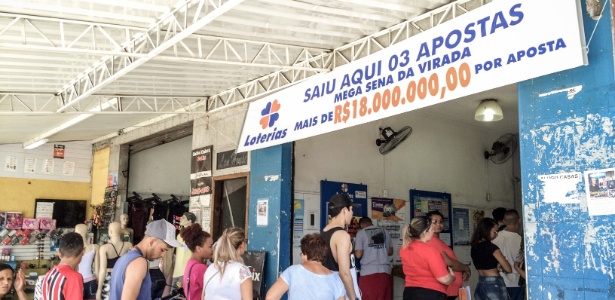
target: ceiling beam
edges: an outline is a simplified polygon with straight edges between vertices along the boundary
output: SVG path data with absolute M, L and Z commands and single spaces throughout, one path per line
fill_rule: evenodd
M 41 51 L 71 54 L 80 54 L 102 56 L 128 57 L 137 59 L 149 57 L 151 49 L 148 39 L 143 39 L 139 47 L 135 47 L 134 51 L 127 51 L 124 45 L 137 44 L 127 38 L 146 34 L 149 29 L 130 26 L 123 26 L 112 24 L 79 21 L 5 13 L 0 13 L 0 21 L 5 20 L 7 25 L 0 29 L 0 49 L 5 49 L 31 51 Z M 317 55 L 330 51 L 329 49 L 298 46 L 233 38 L 227 38 L 193 34 L 179 42 L 180 46 L 150 59 L 159 61 L 244 66 L 270 68 L 288 67 L 298 70 L 302 69 L 290 65 L 296 56 L 306 51 L 313 55 Z M 227 52 L 235 55 L 228 56 Z
M 164 16 L 144 34 L 139 35 L 128 43 L 123 44 L 124 50 L 128 52 L 135 52 L 142 45 L 153 46 L 147 53 L 146 57 L 135 59 L 119 56 L 110 56 L 89 69 L 83 74 L 71 81 L 60 93 L 62 105 L 56 112 L 62 112 L 100 90 L 107 85 L 147 62 L 195 32 L 221 15 L 227 12 L 245 0 L 223 0 L 211 1 L 202 0 L 188 3 L 181 7 L 177 8 L 170 13 Z M 196 11 L 191 12 L 195 18 L 187 17 L 190 10 L 196 6 Z
M 0 116 L 69 115 L 89 114 L 93 115 L 102 114 L 120 114 L 124 115 L 135 114 L 171 114 L 194 113 L 203 113 L 203 111 L 196 110 L 194 104 L 204 100 L 207 97 L 199 96 L 168 96 L 146 95 L 107 95 L 93 96 L 77 105 L 71 106 L 70 109 L 62 113 L 56 112 L 60 104 L 61 99 L 57 95 L 40 93 L 36 94 L 30 93 L 0 93 Z M 113 100 L 114 105 L 106 104 L 111 100 Z
M 381 50 L 413 36 L 490 2 L 490 0 L 458 0 L 391 27 L 335 49 L 333 52 L 303 59 L 297 63 L 304 66 L 313 66 L 319 69 L 325 68 L 330 70 Z M 192 104 L 191 110 L 206 104 L 207 114 L 253 101 L 308 79 L 314 75 L 322 72 L 298 71 L 286 69 L 282 69 L 272 73 L 250 81 L 231 89 L 226 90 L 212 96 L 208 100 Z M 174 116 L 173 114 L 166 114 L 132 126 L 123 130 L 124 133 L 158 123 Z M 117 137 L 117 133 L 112 133 L 93 140 L 92 144 Z M 295 4 L 300 2 L 288 2 Z
M 305 59 L 299 63 L 305 66 L 313 66 L 318 69 L 325 68 L 332 70 L 336 68 L 380 51 L 422 32 L 464 14 L 469 11 L 491 2 L 487 0 L 457 0 L 433 10 L 352 42 L 335 49 L 330 53 L 325 53 Z M 306 71 L 298 72 L 288 69 L 283 69 L 250 81 L 240 86 L 222 92 L 212 96 L 207 108 L 207 112 L 220 109 L 226 106 L 239 104 L 256 100 L 270 94 L 272 89 L 279 90 L 297 83 L 319 73 Z

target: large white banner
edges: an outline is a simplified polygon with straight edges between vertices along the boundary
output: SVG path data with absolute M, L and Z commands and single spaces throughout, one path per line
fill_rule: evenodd
M 585 44 L 577 0 L 529 0 L 503 1 L 493 2 L 374 54 L 338 68 L 329 73 L 316 76 L 299 84 L 251 103 L 245 120 L 237 152 L 259 149 L 346 128 L 525 80 L 580 66 L 586 64 Z

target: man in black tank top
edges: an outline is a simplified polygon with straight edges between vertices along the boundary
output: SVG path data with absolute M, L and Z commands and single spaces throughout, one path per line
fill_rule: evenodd
M 342 194 L 337 194 L 330 199 L 328 205 L 329 214 L 332 218 L 330 223 L 323 229 L 321 236 L 325 239 L 327 246 L 327 256 L 323 265 L 333 271 L 338 272 L 346 290 L 346 298 L 351 300 L 360 299 L 360 293 L 357 282 L 351 238 L 344 228 L 351 222 L 353 215 L 352 202 L 348 195 Z

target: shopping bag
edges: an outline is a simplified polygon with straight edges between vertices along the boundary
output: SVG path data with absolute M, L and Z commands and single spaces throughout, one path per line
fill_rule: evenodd
M 471 300 L 471 296 L 470 287 L 466 285 L 460 288 L 459 289 L 459 293 L 458 300 Z

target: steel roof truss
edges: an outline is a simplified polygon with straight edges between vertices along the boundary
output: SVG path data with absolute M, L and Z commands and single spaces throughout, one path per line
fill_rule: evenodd
M 405 34 L 406 39 L 425 30 L 419 24 L 431 28 L 465 13 L 468 9 L 462 6 L 470 4 L 473 10 L 491 1 L 479 0 L 458 0 L 391 27 L 335 49 L 332 53 L 324 53 L 305 60 L 299 63 L 305 66 L 309 66 L 320 61 L 332 61 L 333 65 L 327 68 L 332 69 L 351 62 L 386 48 L 400 41 L 400 37 Z M 253 80 L 242 85 L 225 91 L 213 96 L 210 105 L 207 109 L 209 114 L 213 111 L 212 107 L 217 110 L 229 105 L 252 101 L 261 98 L 274 91 L 299 82 L 319 73 L 317 68 L 312 72 L 307 70 L 296 72 L 287 68 Z M 246 87 L 262 83 L 263 82 L 277 82 L 276 86 L 260 86 L 264 89 L 260 94 L 248 93 L 241 95 L 243 99 L 232 97 L 232 101 L 227 101 L 232 96 L 237 95 L 236 91 L 242 90 Z M 290 77 L 283 77 L 287 80 L 286 84 L 280 81 L 280 75 L 292 72 Z M 438 22 L 432 21 L 439 16 Z M 390 37 L 391 33 L 395 33 L 392 39 Z
M 86 98 L 122 76 L 140 66 L 204 26 L 242 2 L 244 0 L 220 0 L 215 3 L 208 1 L 212 6 L 207 5 L 208 10 L 199 19 L 182 30 L 178 30 L 177 26 L 166 26 L 166 24 L 174 24 L 179 25 L 177 21 L 179 16 L 193 6 L 194 2 L 186 3 L 183 9 L 181 7 L 164 16 L 155 24 L 149 29 L 145 35 L 141 34 L 136 37 L 128 43 L 134 45 L 152 35 L 156 36 L 159 42 L 160 32 L 166 28 L 166 32 L 167 38 L 162 42 L 156 44 L 156 47 L 147 52 L 147 56 L 135 60 L 125 64 L 122 68 L 121 64 L 117 70 L 112 68 L 111 76 L 99 77 L 91 88 L 86 89 L 82 91 L 75 88 L 88 77 L 87 73 L 96 72 L 100 67 L 104 68 L 110 61 L 113 67 L 113 61 L 118 57 L 114 56 L 106 58 L 88 70 L 85 74 L 78 77 L 60 92 L 63 104 L 56 112 L 62 112 L 74 104 Z M 128 47 L 125 51 L 129 51 Z

